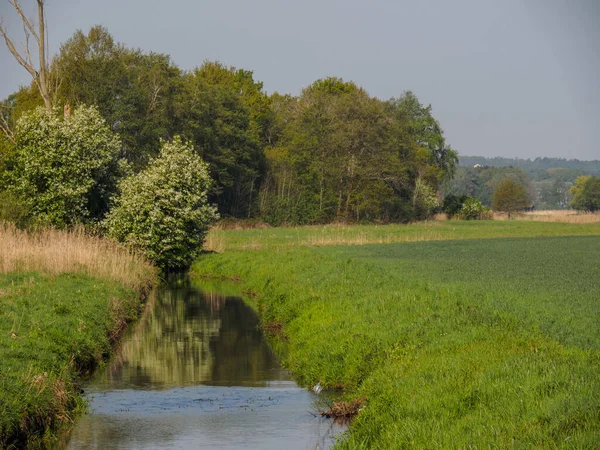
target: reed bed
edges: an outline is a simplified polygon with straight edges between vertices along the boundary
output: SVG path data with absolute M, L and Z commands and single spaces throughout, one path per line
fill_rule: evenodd
M 35 231 L 24 231 L 17 228 L 12 224 L 3 222 L 0 226 L 0 274 L 20 272 L 37 272 L 54 275 L 65 273 L 80 273 L 117 282 L 123 286 L 139 292 L 144 290 L 156 280 L 157 273 L 155 268 L 142 256 L 109 240 L 87 235 L 82 227 L 67 231 L 63 231 L 49 228 Z
M 547 222 L 557 222 L 583 224 L 592 223 L 600 223 L 600 212 L 581 212 L 570 210 L 543 210 L 539 211 L 520 213 L 516 215 L 515 220 Z M 495 213 L 494 220 L 505 220 L 507 219 L 506 215 L 496 217 Z

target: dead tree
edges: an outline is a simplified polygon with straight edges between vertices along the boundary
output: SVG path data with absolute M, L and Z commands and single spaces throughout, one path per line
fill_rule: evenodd
M 44 0 L 37 0 L 38 22 L 37 31 L 31 21 L 27 19 L 18 0 L 9 0 L 9 3 L 14 7 L 22 22 L 25 36 L 24 54 L 18 51 L 13 42 L 8 36 L 5 28 L 0 21 L 0 34 L 4 39 L 8 49 L 20 65 L 26 69 L 30 74 L 43 99 L 46 109 L 50 111 L 52 108 L 51 83 L 48 74 L 48 65 L 46 61 L 46 37 L 44 13 Z M 34 64 L 30 48 L 30 40 L 32 36 L 36 42 L 39 61 L 38 69 Z

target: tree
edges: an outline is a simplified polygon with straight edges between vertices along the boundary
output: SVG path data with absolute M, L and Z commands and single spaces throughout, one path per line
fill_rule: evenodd
M 506 178 L 500 182 L 493 194 L 492 201 L 492 205 L 494 210 L 508 213 L 509 220 L 511 216 L 511 213 L 522 210 L 528 206 L 529 204 L 527 191 L 524 185 L 516 182 L 510 178 Z
M 176 98 L 175 127 L 182 136 L 194 144 L 203 160 L 208 163 L 211 177 L 216 181 L 210 195 L 219 205 L 220 212 L 224 215 L 238 217 L 250 217 L 265 170 L 265 161 L 264 150 L 252 125 L 253 121 L 251 113 L 242 96 L 232 85 L 206 81 L 207 76 L 200 68 L 183 76 Z
M 59 53 L 53 61 L 52 73 L 60 74 L 62 81 L 56 97 L 60 102 L 72 105 L 87 104 L 96 106 L 113 131 L 120 133 L 123 144 L 123 156 L 138 169 L 144 167 L 150 158 L 158 154 L 160 139 L 167 139 L 173 136 L 174 108 L 175 93 L 180 83 L 181 71 L 171 63 L 169 56 L 155 53 L 146 54 L 138 50 L 132 50 L 114 41 L 107 29 L 101 26 L 94 26 L 86 33 L 79 30 L 61 46 Z
M 575 209 L 583 211 L 594 212 L 600 210 L 600 178 L 592 176 L 579 176 L 576 180 L 570 191 L 573 196 L 571 206 Z
M 208 166 L 197 154 L 190 143 L 184 143 L 178 136 L 173 141 L 163 143 L 158 157 L 150 162 L 147 168 L 137 174 L 122 181 L 120 188 L 121 193 L 115 200 L 115 204 L 105 222 L 109 235 L 121 242 L 143 251 L 150 260 L 163 270 L 186 270 L 198 255 L 207 229 L 218 217 L 215 207 L 208 203 L 208 194 L 212 181 L 208 173 Z
M 399 98 L 393 98 L 387 102 L 391 112 L 405 125 L 404 133 L 410 138 L 413 143 L 426 150 L 428 161 L 436 170 L 435 175 L 439 181 L 447 181 L 453 178 L 458 160 L 458 154 L 446 144 L 442 129 L 438 121 L 433 117 L 431 105 L 423 106 L 413 92 L 407 91 Z
M 5 28 L 0 21 L 0 34 L 4 38 L 7 48 L 19 64 L 29 72 L 43 100 L 46 109 L 51 112 L 52 106 L 52 93 L 51 80 L 48 76 L 48 64 L 46 58 L 46 36 L 44 12 L 44 0 L 37 0 L 38 21 L 36 30 L 35 24 L 28 20 L 18 0 L 9 0 L 19 16 L 23 24 L 23 28 L 25 36 L 25 46 L 23 54 L 17 49 L 13 42 L 8 36 Z M 32 36 L 37 43 L 38 65 L 37 69 L 34 63 L 29 43 Z M 5 132 L 3 125 L 0 125 Z
M 121 146 L 119 137 L 111 132 L 95 107 L 80 106 L 69 116 L 64 117 L 56 111 L 49 112 L 40 107 L 25 115 L 18 121 L 15 133 L 16 142 L 14 153 L 7 172 L 8 190 L 24 201 L 34 221 L 47 225 L 65 227 L 79 223 L 88 223 L 101 220 L 107 212 L 110 196 L 115 192 L 118 178 L 126 171 L 119 157 Z

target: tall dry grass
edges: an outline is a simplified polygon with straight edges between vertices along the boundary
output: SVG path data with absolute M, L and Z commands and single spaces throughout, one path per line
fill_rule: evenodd
M 572 210 L 541 210 L 531 212 L 513 213 L 510 218 L 513 220 L 547 222 L 557 222 L 581 224 L 594 223 L 600 222 L 600 212 L 592 213 L 580 212 Z M 502 213 L 494 212 L 493 220 L 507 220 L 508 218 L 507 213 Z
M 157 270 L 140 255 L 136 254 L 109 240 L 87 235 L 82 228 L 66 231 L 47 229 L 29 232 L 17 229 L 12 223 L 0 222 L 0 273 L 29 272 L 39 272 L 48 274 L 75 273 L 112 280 L 128 288 L 141 292 L 150 287 L 157 279 Z

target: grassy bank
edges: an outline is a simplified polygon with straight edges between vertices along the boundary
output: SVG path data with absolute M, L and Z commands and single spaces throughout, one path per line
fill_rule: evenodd
M 83 405 L 77 386 L 80 375 L 105 358 L 127 322 L 136 317 L 142 299 L 156 279 L 155 270 L 142 259 L 106 241 L 86 236 L 82 231 L 64 232 L 48 230 L 27 234 L 5 224 L 0 225 L 0 448 L 23 447 L 35 448 L 50 445 L 58 429 L 71 423 Z
M 564 237 L 490 239 L 336 247 L 272 247 L 266 250 L 228 252 L 203 256 L 192 269 L 197 276 L 238 276 L 242 281 L 242 288 L 259 294 L 251 298 L 262 313 L 264 323 L 280 323 L 289 345 L 286 364 L 307 385 L 320 381 L 323 386 L 344 386 L 348 398 L 367 398 L 366 406 L 352 425 L 352 432 L 341 448 L 481 448 L 496 447 L 593 448 L 600 439 L 600 260 L 600 236 Z M 579 225 L 579 234 L 593 234 L 594 226 Z M 456 224 L 457 231 L 470 225 Z M 555 232 L 559 228 L 547 227 L 546 232 Z M 569 224 L 531 224 L 535 226 Z
M 358 245 L 439 240 L 506 238 L 508 237 L 575 236 L 600 235 L 600 222 L 582 224 L 572 223 L 549 223 L 511 220 L 513 221 L 437 221 L 421 222 L 408 225 L 335 225 L 225 230 L 212 228 L 207 237 L 205 248 L 210 251 L 225 252 L 236 250 L 255 250 L 305 246 Z

